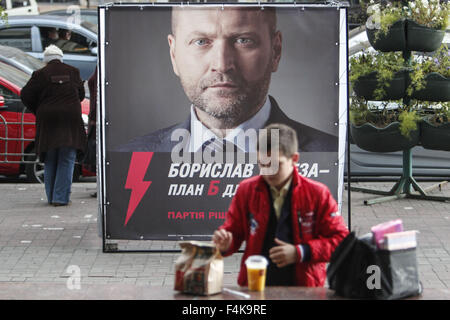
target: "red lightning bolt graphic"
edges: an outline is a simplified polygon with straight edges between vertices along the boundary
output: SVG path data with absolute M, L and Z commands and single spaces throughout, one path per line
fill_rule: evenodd
M 152 181 L 143 181 L 145 175 L 153 155 L 153 152 L 133 152 L 129 168 L 125 189 L 131 189 L 131 193 L 128 207 L 126 216 L 125 227 L 150 185 Z

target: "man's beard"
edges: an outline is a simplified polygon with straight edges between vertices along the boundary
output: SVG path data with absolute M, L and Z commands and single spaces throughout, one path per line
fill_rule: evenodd
M 194 87 L 182 82 L 185 91 L 194 106 L 211 116 L 221 121 L 223 128 L 234 128 L 254 115 L 262 105 L 267 94 L 270 82 L 271 73 L 271 69 L 268 67 L 262 78 L 250 83 L 245 82 L 241 77 L 223 74 L 217 74 L 206 79 L 201 80 L 198 86 Z M 217 89 L 215 93 L 216 97 L 220 97 L 222 101 L 213 101 L 213 99 L 209 98 L 206 92 L 207 88 L 221 82 L 230 82 L 238 88 L 236 91 L 232 92 Z

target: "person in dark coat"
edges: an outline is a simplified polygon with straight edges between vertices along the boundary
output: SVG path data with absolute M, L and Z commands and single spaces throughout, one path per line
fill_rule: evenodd
M 36 116 L 36 127 L 35 148 L 40 160 L 44 162 L 44 180 L 48 203 L 57 206 L 69 204 L 70 198 L 72 179 L 77 152 L 83 152 L 87 141 L 81 114 L 81 102 L 85 95 L 84 89 L 79 70 L 62 62 L 63 52 L 54 45 L 49 45 L 44 52 L 44 62 L 48 64 L 43 68 L 33 72 L 32 76 L 21 92 L 22 101 Z

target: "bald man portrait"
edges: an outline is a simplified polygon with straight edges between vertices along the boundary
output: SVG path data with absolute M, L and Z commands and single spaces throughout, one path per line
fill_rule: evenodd
M 134 139 L 115 150 L 123 152 L 139 151 L 170 152 L 181 140 L 174 135 L 175 132 L 183 132 L 186 149 L 190 152 L 197 152 L 209 148 L 223 148 L 224 144 L 233 144 L 236 150 L 247 152 L 256 152 L 256 140 L 238 138 L 249 129 L 261 129 L 272 123 L 283 123 L 297 131 L 300 152 L 338 152 L 338 141 L 337 137 L 291 119 L 284 113 L 273 96 L 268 95 L 272 73 L 277 72 L 283 49 L 283 36 L 277 28 L 276 8 L 242 7 L 225 7 L 201 8 L 183 7 L 172 8 L 172 31 L 167 37 L 172 70 L 178 78 L 191 105 L 179 106 L 179 108 L 190 108 L 190 113 L 185 121 Z M 298 108 L 302 108 L 302 102 L 299 98 Z M 303 112 L 310 112 L 306 108 Z

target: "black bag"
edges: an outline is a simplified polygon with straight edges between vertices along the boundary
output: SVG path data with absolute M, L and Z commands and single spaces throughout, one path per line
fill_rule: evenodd
M 417 261 L 416 256 L 416 248 L 401 250 L 390 251 L 377 249 L 372 242 L 372 238 L 360 239 L 356 237 L 354 232 L 351 232 L 338 246 L 332 255 L 327 270 L 327 278 L 330 289 L 335 290 L 336 294 L 347 298 L 370 299 L 399 299 L 420 294 L 422 291 L 422 287 L 418 277 Z M 379 271 L 379 287 L 371 285 L 370 277 Z
M 88 136 L 86 150 L 82 161 L 83 165 L 91 172 L 96 173 L 96 137 L 92 130 L 91 129 Z

